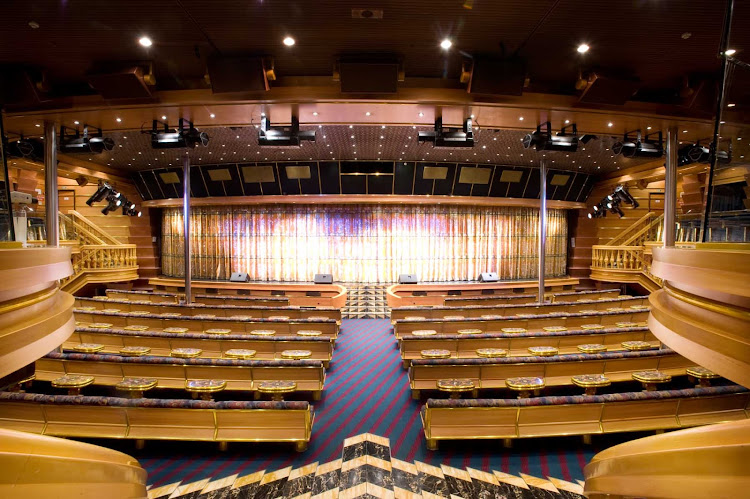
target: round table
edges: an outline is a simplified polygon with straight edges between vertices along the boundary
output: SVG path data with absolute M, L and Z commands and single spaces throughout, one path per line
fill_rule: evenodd
M 124 330 L 131 331 L 136 331 L 141 332 L 145 331 L 149 329 L 149 326 L 143 325 L 128 325 L 123 328 Z
M 492 314 L 483 314 L 485 315 L 481 315 L 481 319 L 488 320 L 493 320 L 502 319 L 503 317 L 502 315 Z
M 656 347 L 649 342 L 641 341 L 626 341 L 621 344 L 623 348 L 629 351 L 642 351 L 646 350 L 655 349 Z
M 224 356 L 227 358 L 234 359 L 246 360 L 254 358 L 256 355 L 256 350 L 248 349 L 231 349 L 224 352 Z
M 546 326 L 548 327 L 543 327 L 542 329 L 547 332 L 561 332 L 568 331 L 568 327 L 558 326 Z
M 35 379 L 35 374 L 31 374 L 31 375 L 14 383 L 9 389 L 9 391 L 14 392 L 20 392 L 24 389 L 29 388 Z
M 605 329 L 605 326 L 600 324 L 585 324 L 580 326 L 581 331 L 582 330 L 598 330 Z
M 254 319 L 254 317 L 253 316 L 245 315 L 234 315 L 229 317 L 229 318 L 235 320 L 247 320 Z
M 558 355 L 558 348 L 550 346 L 536 346 L 534 347 L 529 347 L 528 350 L 530 354 L 537 356 L 548 357 Z
M 94 343 L 83 343 L 70 347 L 70 349 L 76 352 L 83 353 L 96 353 L 102 351 L 106 347 L 102 344 Z
M 224 335 L 231 334 L 232 330 L 230 329 L 218 328 L 212 328 L 204 331 L 205 334 Z
M 158 379 L 154 378 L 124 378 L 115 385 L 116 389 L 121 391 L 126 392 L 127 398 L 142 398 L 144 392 L 157 386 Z
M 477 357 L 488 358 L 502 358 L 508 356 L 508 352 L 506 349 L 498 348 L 481 348 L 476 350 Z
M 297 387 L 297 382 L 286 380 L 272 380 L 270 381 L 259 381 L 256 386 L 259 393 L 270 394 L 273 401 L 283 401 L 284 394 L 296 391 Z
M 270 316 L 269 315 L 268 320 L 285 321 L 289 320 L 289 316 Z
M 124 356 L 130 356 L 135 357 L 148 355 L 151 351 L 151 347 L 139 346 L 125 346 L 120 349 L 119 353 Z
M 410 334 L 414 336 L 420 337 L 433 336 L 437 334 L 437 330 L 415 330 L 410 333 Z
M 199 357 L 202 353 L 202 349 L 194 348 L 177 348 L 171 350 L 171 356 L 177 358 L 182 358 L 186 359 Z
M 700 387 L 711 387 L 711 380 L 714 379 L 720 378 L 720 376 L 712 371 L 704 367 L 700 366 L 694 366 L 686 368 L 686 374 L 688 375 L 688 379 L 693 382 L 698 381 Z
M 132 309 L 129 313 L 129 315 L 138 316 L 142 316 L 149 315 L 153 312 L 147 311 L 142 311 L 140 310 L 136 311 L 132 311 Z
M 285 350 L 281 352 L 281 359 L 290 359 L 297 360 L 310 358 L 312 356 L 312 352 L 309 350 Z
M 442 349 L 425 349 L 420 352 L 421 357 L 425 359 L 443 359 L 450 358 L 451 354 L 450 350 Z
M 96 308 L 96 307 L 89 306 L 85 306 L 83 307 L 74 307 L 73 311 L 76 312 L 89 312 L 98 310 Z
M 179 334 L 186 333 L 189 331 L 188 328 L 180 327 L 168 327 L 163 329 L 163 332 Z
M 196 314 L 198 315 L 194 315 L 193 318 L 206 319 L 211 319 L 216 318 L 216 315 L 214 314 Z
M 69 395 L 80 395 L 81 389 L 94 383 L 95 379 L 93 376 L 81 375 L 66 375 L 51 381 L 51 386 L 57 388 L 63 388 L 67 389 Z
M 86 327 L 97 329 L 107 329 L 112 328 L 113 325 L 110 323 L 91 323 Z
M 585 344 L 577 345 L 577 349 L 582 353 L 591 354 L 606 352 L 608 348 L 602 344 L 590 343 L 592 344 Z
M 326 321 L 331 319 L 330 317 L 322 316 L 311 316 L 304 318 L 311 321 Z
M 522 328 L 503 328 L 502 327 L 501 332 L 505 333 L 514 334 L 519 334 L 526 333 L 528 329 Z
M 481 334 L 484 332 L 480 329 L 474 328 L 468 328 L 466 329 L 459 329 L 458 328 L 457 333 L 463 335 L 472 335 Z
M 512 390 L 518 392 L 518 398 L 529 398 L 533 391 L 536 396 L 541 389 L 545 387 L 545 379 L 538 377 L 517 377 L 506 379 L 506 386 Z
M 626 328 L 638 327 L 638 323 L 634 322 L 616 322 L 615 324 L 617 327 Z
M 449 398 L 456 399 L 460 398 L 460 394 L 466 392 L 474 392 L 476 388 L 474 381 L 470 379 L 441 379 L 436 381 L 436 385 L 438 390 L 449 393 Z
M 113 308 L 106 308 L 102 310 L 103 312 L 112 313 L 117 313 L 121 312 L 121 309 Z
M 182 314 L 174 312 L 168 312 L 160 314 L 161 317 L 180 317 Z
M 299 336 L 312 337 L 317 337 L 322 335 L 322 331 L 316 330 L 298 330 L 295 334 Z
M 199 379 L 195 380 L 186 380 L 185 385 L 185 389 L 193 395 L 193 398 L 200 398 L 207 401 L 213 400 L 212 394 L 218 392 L 222 391 L 226 388 L 227 382 L 223 380 L 207 379 Z
M 404 317 L 404 320 L 411 321 L 422 320 L 426 320 L 426 318 L 422 316 L 408 316 Z
M 571 380 L 576 386 L 583 387 L 586 395 L 595 395 L 597 388 L 609 386 L 611 382 L 607 377 L 601 374 L 585 374 L 583 375 L 576 375 L 571 378 Z
M 447 315 L 442 318 L 445 320 L 461 320 L 465 319 L 465 316 L 459 315 Z
M 271 336 L 275 335 L 275 330 L 253 330 L 249 333 L 252 335 L 263 336 Z
M 642 383 L 645 391 L 656 391 L 658 385 L 667 383 L 671 381 L 671 377 L 672 376 L 657 370 L 648 370 L 644 371 L 639 371 L 632 374 L 633 379 Z

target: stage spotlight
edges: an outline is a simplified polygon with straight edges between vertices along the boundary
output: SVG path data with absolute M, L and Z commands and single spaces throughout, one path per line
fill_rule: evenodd
M 294 147 L 300 147 L 302 141 L 308 141 L 315 142 L 316 138 L 316 130 L 304 131 L 300 131 L 299 126 L 299 118 L 293 115 L 291 126 L 287 127 L 272 127 L 267 116 L 261 116 L 261 124 L 258 135 L 258 142 L 259 146 Z
M 472 118 L 466 118 L 462 129 L 446 127 L 442 126 L 442 117 L 435 118 L 434 130 L 430 131 L 418 131 L 417 143 L 430 142 L 434 143 L 434 147 L 449 148 L 470 148 L 474 146 L 473 122 Z
M 115 210 L 123 203 L 118 198 L 113 195 L 109 195 L 107 198 L 108 204 L 101 210 L 101 214 L 106 215 L 110 212 Z
M 538 126 L 535 132 L 526 135 L 522 140 L 524 148 L 528 149 L 533 146 L 538 151 L 555 151 L 576 152 L 579 140 L 577 133 L 577 126 L 575 123 L 564 126 L 561 131 L 552 136 L 551 125 L 549 121 Z M 573 133 L 567 131 L 570 127 Z
M 610 150 L 616 155 L 622 155 L 627 158 L 636 157 L 659 157 L 663 156 L 663 139 L 661 131 L 647 134 L 643 140 L 640 129 L 633 132 L 625 133 L 623 140 L 615 143 Z M 659 136 L 657 140 L 651 139 L 650 137 L 655 134 Z M 636 137 L 634 138 L 629 135 L 636 132 Z
M 92 206 L 93 204 L 102 200 L 110 193 L 112 192 L 112 188 L 107 182 L 102 182 L 99 186 L 97 190 L 86 202 L 87 206 Z
M 583 134 L 579 139 L 581 143 L 586 144 L 592 140 L 596 140 L 599 138 L 595 135 L 591 134 Z
M 205 132 L 201 132 L 194 127 L 193 123 L 180 117 L 178 129 L 170 129 L 167 123 L 153 120 L 151 130 L 142 132 L 151 135 L 152 141 L 152 148 L 156 149 L 179 148 L 196 148 L 198 145 L 207 146 L 209 142 L 209 135 Z M 163 128 L 159 129 L 159 124 L 163 124 Z
M 84 124 L 82 136 L 78 129 L 73 130 L 61 125 L 60 136 L 61 143 L 59 151 L 69 153 L 88 153 L 99 154 L 105 151 L 109 151 L 113 149 L 115 145 L 114 140 L 108 137 L 103 137 L 102 130 L 98 128 L 95 135 L 89 135 L 88 125 Z
M 712 145 L 706 146 L 699 143 L 686 145 L 679 149 L 678 154 L 678 165 L 682 166 L 693 163 L 710 163 L 712 150 L 714 149 Z M 721 150 L 716 153 L 716 159 L 719 164 L 727 164 L 731 163 L 732 157 L 732 146 L 730 142 L 728 150 L 725 151 Z
M 614 193 L 615 197 L 620 199 L 620 200 L 629 204 L 634 208 L 639 208 L 639 203 L 632 196 L 628 191 L 626 187 L 622 185 L 619 185 L 615 188 Z

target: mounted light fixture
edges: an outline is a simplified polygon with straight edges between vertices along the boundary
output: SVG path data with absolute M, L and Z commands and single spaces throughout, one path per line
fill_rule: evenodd
M 166 121 L 153 120 L 152 129 L 141 132 L 151 135 L 152 148 L 157 149 L 182 148 L 196 148 L 198 145 L 207 146 L 209 142 L 209 137 L 206 132 L 202 132 L 194 127 L 193 123 L 183 118 L 179 118 L 179 129 L 171 129 Z M 158 126 L 163 125 L 162 129 Z
M 562 127 L 561 131 L 553 135 L 551 128 L 551 123 L 548 121 L 538 125 L 536 131 L 526 135 L 522 140 L 524 148 L 528 149 L 533 146 L 538 151 L 555 151 L 576 152 L 579 140 L 577 132 L 577 125 L 573 123 Z
M 87 206 L 92 206 L 94 203 L 99 202 L 105 198 L 109 194 L 113 192 L 112 188 L 107 182 L 103 182 L 99 184 L 97 191 L 86 201 Z
M 291 121 L 291 126 L 285 127 L 281 126 L 277 127 L 271 127 L 270 121 L 267 116 L 261 116 L 261 125 L 258 134 L 258 145 L 264 147 L 268 146 L 283 147 L 300 147 L 303 141 L 308 141 L 315 142 L 316 138 L 316 130 L 304 131 L 300 131 L 299 126 L 299 118 L 293 115 Z
M 608 210 L 621 218 L 625 215 L 620 206 L 623 203 L 631 205 L 634 208 L 638 208 L 639 204 L 630 194 L 624 185 L 618 185 L 612 192 L 612 193 L 606 196 L 597 204 L 592 207 L 592 211 L 587 214 L 588 219 L 605 217 Z
M 662 157 L 664 152 L 663 145 L 663 136 L 661 131 L 656 132 L 646 135 L 644 140 L 640 129 L 632 132 L 628 132 L 624 134 L 623 140 L 616 142 L 611 149 L 615 155 L 622 155 L 627 158 L 636 157 L 653 157 L 655 158 Z M 651 139 L 653 135 L 658 135 L 658 139 Z M 631 136 L 635 133 L 635 137 Z
M 678 165 L 682 166 L 693 163 L 710 163 L 711 158 L 711 154 L 714 148 L 712 144 L 708 145 L 703 145 L 698 142 L 681 147 L 678 152 Z M 719 164 L 727 164 L 731 163 L 732 157 L 732 145 L 730 141 L 727 151 L 720 150 L 716 152 L 716 159 Z
M 446 127 L 442 126 L 442 117 L 436 117 L 433 131 L 418 131 L 417 143 L 430 142 L 434 143 L 434 147 L 455 148 L 470 148 L 474 146 L 474 136 L 472 126 L 473 122 L 472 118 L 466 118 L 462 129 Z
M 89 126 L 84 123 L 82 135 L 78 128 L 74 130 L 61 125 L 60 134 L 61 141 L 60 148 L 60 152 L 73 153 L 88 153 L 99 154 L 105 151 L 109 151 L 113 149 L 115 145 L 114 140 L 108 137 L 104 137 L 101 128 L 95 128 L 96 133 L 92 135 L 89 134 Z

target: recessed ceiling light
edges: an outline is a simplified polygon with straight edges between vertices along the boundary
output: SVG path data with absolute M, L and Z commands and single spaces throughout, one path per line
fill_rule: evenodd
M 318 112 L 316 111 L 315 110 L 312 114 L 314 115 L 312 116 L 318 116 Z
M 37 29 L 41 26 L 35 21 L 30 21 L 29 23 L 28 21 L 28 26 L 33 29 Z
M 519 121 L 523 121 L 524 119 L 524 118 L 522 115 L 520 118 L 519 116 Z
M 382 125 L 381 128 L 381 129 L 385 129 L 386 127 L 386 125 Z
M 563 122 L 566 124 L 569 124 L 570 122 L 571 121 L 567 119 Z
M 289 36 L 288 36 L 283 39 L 283 41 L 284 45 L 289 46 L 293 46 L 295 43 L 295 39 Z
M 353 127 L 353 125 L 349 125 L 349 128 L 352 129 Z
M 167 118 L 167 117 L 166 115 L 162 115 L 161 119 L 164 120 L 168 119 Z
M 211 113 L 210 116 L 210 118 L 213 118 L 211 119 L 215 118 L 215 114 L 213 113 Z
M 606 125 L 609 127 L 613 127 L 613 123 L 611 122 L 610 122 Z
M 41 127 L 41 124 L 35 124 L 35 127 Z
M 649 126 L 648 125 L 647 130 L 651 130 L 652 128 L 653 127 Z
M 734 103 L 729 103 L 728 102 L 727 107 L 734 107 L 737 105 Z
M 117 117 L 116 120 L 116 122 L 120 123 L 122 121 L 121 118 Z
M 724 53 L 728 56 L 733 56 L 736 52 L 736 50 L 734 49 L 729 49 Z
M 688 132 L 688 130 L 684 130 L 681 132 L 686 133 Z
M 424 113 L 423 112 L 419 112 L 418 115 L 419 117 L 423 117 L 424 115 Z
M 138 40 L 139 44 L 143 46 L 144 47 L 148 47 L 152 46 L 153 42 L 152 41 L 149 37 L 145 36 L 143 36 Z
M 75 122 L 74 120 L 74 124 L 76 125 L 79 125 L 80 123 L 80 122 L 76 120 Z
M 368 111 L 364 114 L 366 114 L 366 116 L 371 116 L 371 112 Z
M 577 51 L 582 54 L 587 52 L 590 48 L 588 44 L 582 43 L 584 44 L 581 44 L 577 47 Z
M 447 50 L 451 48 L 452 46 L 452 41 L 449 39 L 444 39 L 440 44 L 441 48 L 445 50 Z

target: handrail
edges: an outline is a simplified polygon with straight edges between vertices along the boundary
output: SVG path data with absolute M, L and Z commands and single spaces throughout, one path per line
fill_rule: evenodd
M 61 286 L 65 286 L 87 272 L 93 272 L 105 269 L 113 270 L 134 269 L 138 268 L 137 261 L 136 245 L 132 244 L 102 245 L 87 245 L 85 244 L 80 247 L 80 252 L 73 255 L 73 269 L 74 273 L 61 281 Z
M 649 224 L 645 226 L 623 242 L 622 245 L 639 245 L 646 241 L 660 239 L 661 232 L 657 231 L 653 239 L 649 237 L 654 229 L 658 229 L 659 225 L 663 222 L 664 215 L 662 214 L 653 219 Z
M 654 216 L 654 212 L 648 212 L 642 217 L 630 226 L 624 230 L 613 239 L 606 243 L 606 245 L 617 245 L 622 243 L 622 241 L 625 241 L 628 236 L 632 232 L 637 231 L 639 226 L 642 226 L 648 220 Z
M 95 234 L 98 239 L 101 239 L 103 244 L 122 245 L 119 241 L 75 210 L 71 210 L 67 213 L 73 216 L 72 218 L 80 224 L 78 225 L 85 225 L 90 233 Z

